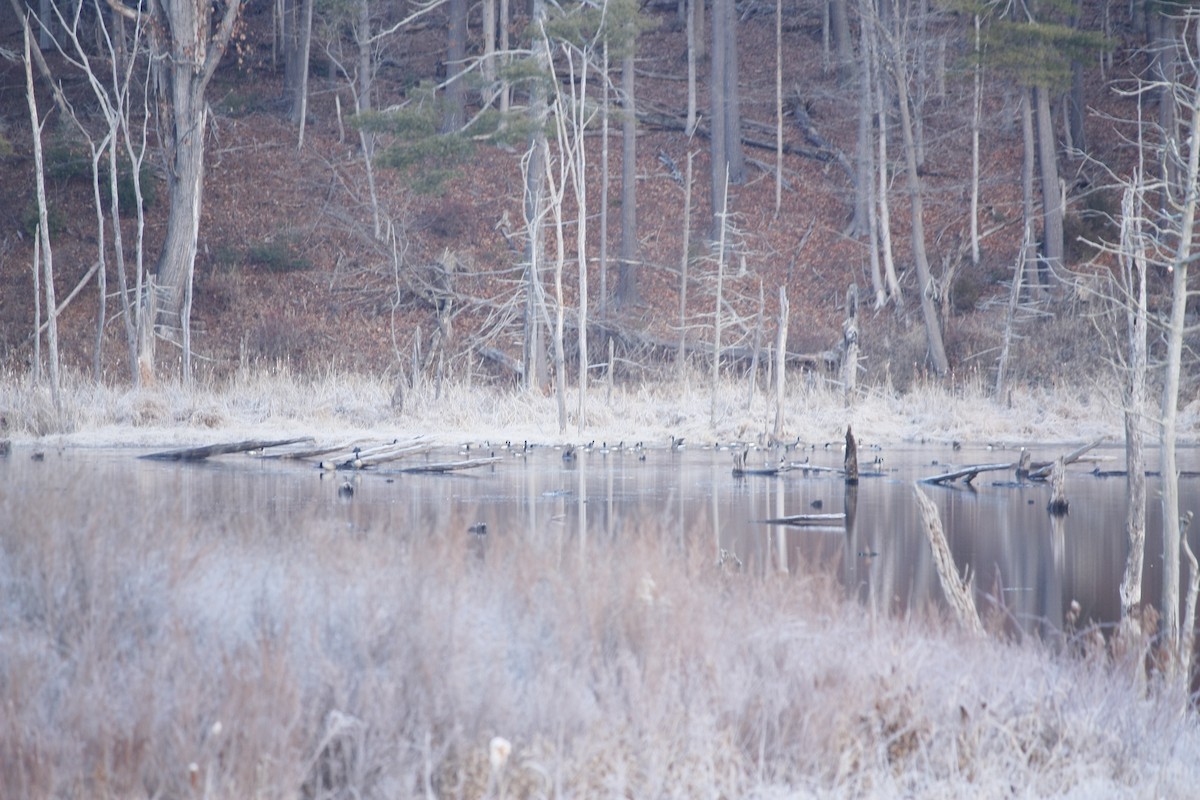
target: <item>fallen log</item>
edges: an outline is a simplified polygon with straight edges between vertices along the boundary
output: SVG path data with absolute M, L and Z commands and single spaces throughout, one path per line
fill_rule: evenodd
M 828 525 L 833 522 L 845 521 L 846 513 L 825 513 L 823 514 L 798 514 L 760 520 L 757 521 L 762 524 L 797 526 Z
M 844 475 L 846 471 L 842 468 L 816 465 L 805 462 L 790 462 L 789 468 L 801 470 L 806 474 L 811 471 L 814 472 L 825 472 Z
M 1077 462 L 1088 452 L 1101 444 L 1105 439 L 1102 437 L 1073 451 L 1062 458 L 1064 465 L 1068 465 Z M 1037 468 L 1030 471 L 1029 475 L 1030 479 L 1037 480 L 1043 480 L 1050 476 L 1056 462 L 1052 461 L 1041 465 Z
M 353 447 L 355 443 L 341 443 L 333 445 L 328 445 L 314 448 L 298 449 L 262 454 L 261 458 L 268 459 L 291 460 L 304 460 L 318 457 L 332 453 L 345 451 Z
M 961 478 L 965 478 L 964 483 L 969 485 L 980 472 L 1006 470 L 1014 468 L 1014 463 L 997 463 L 993 464 L 973 465 L 945 473 L 920 479 L 919 483 L 934 484 L 943 484 L 953 482 Z
M 312 437 L 300 437 L 282 440 L 247 440 L 230 443 L 219 444 L 144 454 L 140 458 L 150 460 L 175 461 L 199 461 L 214 456 L 258 450 L 271 447 L 278 447 L 305 442 L 313 441 Z
M 431 474 L 441 474 L 449 472 L 474 468 L 495 463 L 503 459 L 499 457 L 488 457 L 484 458 L 408 466 L 388 471 L 410 474 L 426 473 Z
M 1024 449 L 1018 462 L 1013 462 L 973 465 L 937 475 L 919 479 L 918 483 L 933 484 L 944 484 L 963 478 L 965 483 L 969 485 L 979 473 L 983 472 L 1015 469 L 1018 484 L 1026 480 L 1045 480 L 1052 471 L 1055 461 L 1032 463 L 1030 451 Z M 1103 442 L 1102 438 L 1082 446 L 1062 457 L 1064 465 L 1074 463 L 1082 459 L 1085 454 Z
M 411 455 L 418 455 L 432 451 L 434 447 L 428 444 L 414 443 L 415 444 L 402 445 L 390 450 L 367 456 L 359 456 L 364 466 L 376 466 L 398 460 Z

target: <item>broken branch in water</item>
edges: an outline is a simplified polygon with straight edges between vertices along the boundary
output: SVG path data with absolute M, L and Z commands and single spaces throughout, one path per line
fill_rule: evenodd
M 1055 462 L 1045 462 L 1031 469 L 1029 451 L 1023 451 L 1020 462 L 971 465 L 941 474 L 920 479 L 919 483 L 934 484 L 946 484 L 962 478 L 969 485 L 980 472 L 1018 469 L 1018 481 L 1025 479 L 1034 480 L 1044 480 L 1049 476 Z M 1062 457 L 1064 465 L 1077 462 L 1086 454 L 1104 441 L 1104 437 L 1082 446 Z

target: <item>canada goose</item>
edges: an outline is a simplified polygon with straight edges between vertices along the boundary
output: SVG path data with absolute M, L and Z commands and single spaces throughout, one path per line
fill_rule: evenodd
M 571 462 L 575 460 L 576 456 L 576 449 L 575 445 L 567 445 L 564 449 L 562 455 L 563 462 Z

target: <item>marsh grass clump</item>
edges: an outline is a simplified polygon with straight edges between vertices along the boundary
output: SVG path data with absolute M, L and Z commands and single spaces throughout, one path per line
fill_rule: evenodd
M 564 528 L 491 530 L 482 546 L 465 533 L 474 511 L 438 506 L 383 524 L 346 506 L 274 520 L 223 506 L 202 508 L 184 493 L 146 496 L 138 505 L 106 503 L 111 477 L 66 461 L 52 483 L 32 469 L 9 469 L 0 508 L 0 680 L 6 712 L 0 716 L 0 764 L 6 791 L 23 798 L 122 796 L 389 797 L 704 796 L 1008 796 L 1015 785 L 1034 796 L 1185 796 L 1200 778 L 1200 728 L 1174 697 L 1099 658 L 1073 658 L 1040 644 L 966 638 L 931 615 L 886 619 L 844 598 L 829 577 L 723 571 L 707 536 L 662 537 L 633 529 L 581 540 Z M 85 515 L 56 499 L 62 485 L 91 502 Z

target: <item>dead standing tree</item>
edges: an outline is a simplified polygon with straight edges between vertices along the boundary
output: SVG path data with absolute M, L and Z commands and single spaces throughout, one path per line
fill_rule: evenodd
M 152 53 L 153 81 L 158 94 L 159 134 L 162 142 L 169 196 L 167 229 L 156 269 L 157 281 L 163 292 L 160 322 L 185 327 L 197 249 L 204 174 L 204 137 L 207 121 L 205 91 L 231 39 L 241 6 L 241 0 L 224 0 L 218 3 L 199 3 L 170 0 L 149 0 L 145 8 L 153 24 L 147 26 Z M 113 0 L 112 9 L 134 20 L 143 13 Z M 214 26 L 213 13 L 223 7 L 221 16 Z

